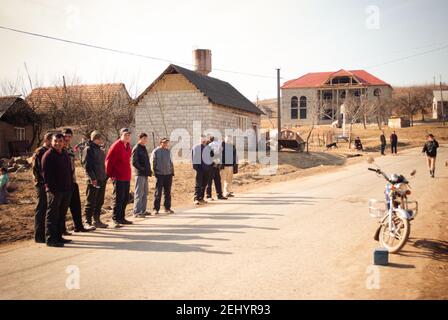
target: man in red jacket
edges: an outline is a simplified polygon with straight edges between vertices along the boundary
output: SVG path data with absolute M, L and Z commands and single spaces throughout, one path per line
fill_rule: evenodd
M 106 172 L 108 177 L 112 180 L 114 188 L 113 196 L 114 195 L 113 215 L 114 227 L 119 228 L 123 224 L 132 224 L 132 222 L 125 219 L 125 213 L 126 207 L 129 201 L 129 197 L 131 174 L 131 165 L 130 161 L 132 152 L 130 144 L 131 138 L 131 131 L 127 128 L 122 128 L 120 131 L 120 137 L 117 141 L 113 143 L 108 152 L 105 160 Z

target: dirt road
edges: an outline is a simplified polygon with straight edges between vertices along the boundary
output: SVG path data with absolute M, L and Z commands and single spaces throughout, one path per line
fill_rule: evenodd
M 384 181 L 366 170 L 367 163 L 358 163 L 315 176 L 275 184 L 240 195 L 236 198 L 196 208 L 185 208 L 174 215 L 146 219 L 119 230 L 98 231 L 85 235 L 73 235 L 73 243 L 63 248 L 49 248 L 29 242 L 2 247 L 0 251 L 0 299 L 272 299 L 323 299 L 382 298 L 387 299 L 448 298 L 448 247 L 447 236 L 448 204 L 446 197 L 448 182 L 448 169 L 441 166 L 448 157 L 448 148 L 441 148 L 436 179 L 431 179 L 427 173 L 424 157 L 415 149 L 405 151 L 397 157 L 389 156 L 379 158 L 377 162 L 387 172 L 397 171 L 406 174 L 416 167 L 417 175 L 411 181 L 413 192 L 420 202 L 420 213 L 412 225 L 411 240 L 400 255 L 390 256 L 391 266 L 371 268 L 373 249 L 379 245 L 372 239 L 377 222 L 367 214 L 367 202 L 370 197 L 382 198 Z M 79 270 L 79 289 L 67 289 L 67 281 L 70 288 L 76 286 Z

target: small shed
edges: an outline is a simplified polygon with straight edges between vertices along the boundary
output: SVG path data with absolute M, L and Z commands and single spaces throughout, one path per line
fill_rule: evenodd
M 18 96 L 4 96 L 0 98 L 0 157 L 10 157 L 24 155 L 28 153 L 34 148 L 35 138 L 34 124 L 37 120 L 37 116 L 25 100 Z
M 410 127 L 410 120 L 406 118 L 402 117 L 391 117 L 390 119 L 389 117 L 388 124 L 389 128 L 401 128 Z

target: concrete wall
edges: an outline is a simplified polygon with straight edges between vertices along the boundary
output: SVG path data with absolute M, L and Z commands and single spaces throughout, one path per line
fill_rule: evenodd
M 200 123 L 202 133 L 208 129 L 217 129 L 224 135 L 224 130 L 229 128 L 236 129 L 238 116 L 247 116 L 247 127 L 251 128 L 253 124 L 259 128 L 260 124 L 260 116 L 232 108 L 212 104 L 206 96 L 181 75 L 177 74 L 170 75 L 166 75 L 158 82 L 153 87 L 137 104 L 135 112 L 135 117 L 136 135 L 140 132 L 146 132 L 149 136 L 148 150 L 152 150 L 154 145 L 158 146 L 158 140 L 163 137 L 170 137 L 175 129 L 184 129 L 188 134 L 190 138 L 190 145 L 196 144 L 200 136 L 197 132 L 193 137 L 193 122 Z M 183 138 L 182 131 L 177 131 Z M 151 138 L 154 133 L 155 141 Z M 175 139 L 178 137 L 171 137 Z

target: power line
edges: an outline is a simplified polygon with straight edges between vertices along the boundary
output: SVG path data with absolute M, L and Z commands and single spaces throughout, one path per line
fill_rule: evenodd
M 448 48 L 448 45 L 445 45 L 440 47 L 422 52 L 414 54 L 404 57 L 390 60 L 383 63 L 378 64 L 367 67 L 367 69 L 371 69 L 398 62 L 416 57 L 443 50 Z
M 163 58 L 155 57 L 133 52 L 96 45 L 87 43 L 70 40 L 38 33 L 21 30 L 4 26 L 0 26 L 0 28 L 5 30 L 23 34 L 31 36 L 38 37 L 70 44 L 77 45 L 100 50 L 107 51 L 120 54 L 133 56 L 157 61 L 166 62 L 172 64 L 177 64 L 191 66 L 195 66 L 189 63 L 179 62 Z M 235 74 L 255 77 L 275 79 L 276 77 L 272 76 L 250 73 L 217 68 L 214 68 L 214 71 L 217 71 Z

